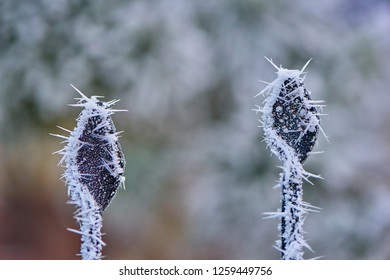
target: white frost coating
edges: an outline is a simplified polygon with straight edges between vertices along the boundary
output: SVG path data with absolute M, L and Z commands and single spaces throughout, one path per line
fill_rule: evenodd
M 305 89 L 303 83 L 305 76 L 304 71 L 310 60 L 306 64 L 301 70 L 290 70 L 278 67 L 271 60 L 267 59 L 277 70 L 277 78 L 266 86 L 258 95 L 267 94 L 263 107 L 257 106 L 256 113 L 260 112 L 264 115 L 260 121 L 264 130 L 264 135 L 267 146 L 283 163 L 278 186 L 281 192 L 281 208 L 276 212 L 264 213 L 270 218 L 279 218 L 280 240 L 276 240 L 276 247 L 281 253 L 281 259 L 290 260 L 296 260 L 303 259 L 303 247 L 311 249 L 304 239 L 303 234 L 303 224 L 308 211 L 315 211 L 319 209 L 303 201 L 303 191 L 302 186 L 303 180 L 308 180 L 310 176 L 320 178 L 320 177 L 307 172 L 303 168 L 303 164 L 313 148 L 317 138 L 318 131 L 322 130 L 319 125 L 319 115 L 317 111 L 323 105 L 318 105 L 318 101 L 311 101 L 310 92 Z
M 125 161 L 118 140 L 118 134 L 110 116 L 119 110 L 109 108 L 118 101 L 103 102 L 99 100 L 97 96 L 87 97 L 72 85 L 72 86 L 81 96 L 78 103 L 70 105 L 84 108 L 77 119 L 77 127 L 72 131 L 60 128 L 71 133 L 68 137 L 56 134 L 51 135 L 65 139 L 63 142 L 68 144 L 57 153 L 64 155 L 58 165 L 65 163 L 66 168 L 63 177 L 68 187 L 69 203 L 76 205 L 75 218 L 80 226 L 80 230 L 68 229 L 81 235 L 81 245 L 80 254 L 83 260 L 93 260 L 102 259 L 101 250 L 105 244 L 102 240 L 102 214 L 115 194 L 118 187 L 123 186 L 125 181 L 124 172 Z

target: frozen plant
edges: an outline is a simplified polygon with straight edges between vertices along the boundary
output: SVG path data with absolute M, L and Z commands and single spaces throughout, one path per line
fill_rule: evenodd
M 66 147 L 56 152 L 63 156 L 58 165 L 65 163 L 65 170 L 63 177 L 68 187 L 69 203 L 76 205 L 75 218 L 80 226 L 80 230 L 68 229 L 81 235 L 81 245 L 80 256 L 86 260 L 92 260 L 102 259 L 101 250 L 105 244 L 102 240 L 102 215 L 116 193 L 119 186 L 124 186 L 125 179 L 124 175 L 125 160 L 118 139 L 118 135 L 111 117 L 115 112 L 124 110 L 117 110 L 109 108 L 119 100 L 107 102 L 100 101 L 98 96 L 93 96 L 89 98 L 72 85 L 71 85 L 81 96 L 77 104 L 69 105 L 84 108 L 77 119 L 77 125 L 73 131 L 58 127 L 70 133 L 69 137 L 56 134 L 51 135 L 65 139 Z
M 310 92 L 304 87 L 305 71 L 310 59 L 301 70 L 289 70 L 277 66 L 267 58 L 270 63 L 277 69 L 277 78 L 266 86 L 257 96 L 261 94 L 267 94 L 263 107 L 258 106 L 254 111 L 263 113 L 260 123 L 264 130 L 265 140 L 272 153 L 276 155 L 283 164 L 279 182 L 277 186 L 281 193 L 281 208 L 276 212 L 269 212 L 267 217 L 280 218 L 280 223 L 278 227 L 280 234 L 280 239 L 276 241 L 276 247 L 281 253 L 281 259 L 288 260 L 294 260 L 303 259 L 303 246 L 311 250 L 303 236 L 303 224 L 308 211 L 315 211 L 319 209 L 303 201 L 303 193 L 302 184 L 304 179 L 309 182 L 308 177 L 322 178 L 307 172 L 303 168 L 303 164 L 311 152 L 316 142 L 318 133 L 321 129 L 318 109 L 322 108 L 321 101 L 313 101 L 310 97 Z

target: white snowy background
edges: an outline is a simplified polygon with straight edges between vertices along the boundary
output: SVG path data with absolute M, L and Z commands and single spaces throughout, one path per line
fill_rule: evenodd
M 104 214 L 104 240 L 108 245 L 102 250 L 107 259 L 278 259 L 280 254 L 272 247 L 277 237 L 277 220 L 264 220 L 262 213 L 276 210 L 279 206 L 279 192 L 273 188 L 279 178 L 278 160 L 267 151 L 253 108 L 264 100 L 260 97 L 252 98 L 265 87 L 259 80 L 271 81 L 276 77 L 275 70 L 263 57 L 269 57 L 286 68 L 299 69 L 312 57 L 305 83 L 313 98 L 327 102 L 321 124 L 330 139 L 330 144 L 320 135 L 317 150 L 325 153 L 311 156 L 305 164 L 306 171 L 323 175 L 324 180 L 314 180 L 315 186 L 304 184 L 304 199 L 323 210 L 319 213 L 310 213 L 305 223 L 306 239 L 316 253 L 305 252 L 306 259 L 321 256 L 325 259 L 390 259 L 390 94 L 390 0 L 343 0 L 299 1 L 223 0 L 199 1 L 182 0 L 150 1 L 35 0 L 23 1 L 1 0 L 0 7 L 0 259 L 78 259 L 79 236 L 65 229 L 77 227 L 72 219 L 74 207 L 65 203 L 67 199 L 66 187 L 59 178 L 63 169 L 56 166 L 60 157 L 50 154 L 62 147 L 49 133 L 60 133 L 57 124 L 72 130 L 79 110 L 68 106 L 77 96 L 69 82 L 88 95 L 104 95 L 108 100 L 121 98 L 116 108 L 129 110 L 113 116 L 118 130 L 124 130 L 121 142 L 126 158 L 126 190 L 120 190 Z

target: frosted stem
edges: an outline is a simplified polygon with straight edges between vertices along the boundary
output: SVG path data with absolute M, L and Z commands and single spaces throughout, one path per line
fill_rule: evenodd
M 80 254 L 83 260 L 97 260 L 101 259 L 102 253 L 101 255 L 102 248 L 105 244 L 102 240 L 102 233 L 101 231 L 103 219 L 102 218 L 102 212 L 99 206 L 95 202 L 92 196 L 85 189 L 81 190 L 81 194 L 75 187 L 73 190 L 70 190 L 72 200 L 77 202 L 78 209 L 75 214 L 75 218 L 78 222 L 80 226 L 80 231 L 70 230 L 81 235 L 81 243 Z
M 281 174 L 280 182 L 281 190 L 281 212 L 282 212 L 280 224 L 280 245 L 281 259 L 303 259 L 302 243 L 303 237 L 303 223 L 305 218 L 306 212 L 303 201 L 302 177 L 299 176 L 300 172 L 296 171 L 294 162 L 286 162 L 283 169 L 288 171 Z

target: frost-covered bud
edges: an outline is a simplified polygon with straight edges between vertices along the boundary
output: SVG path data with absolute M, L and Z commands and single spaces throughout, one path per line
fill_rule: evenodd
M 310 104 L 310 94 L 305 88 L 299 71 L 289 71 L 281 68 L 278 72 L 278 79 L 282 79 L 278 95 L 272 106 L 272 112 L 271 116 L 273 120 L 272 126 L 280 137 L 287 142 L 287 144 L 295 150 L 301 163 L 307 159 L 309 151 L 311 152 L 316 142 L 319 129 L 319 119 L 316 107 Z
M 68 183 L 75 184 L 80 184 L 80 187 L 87 188 L 90 193 L 101 210 L 104 211 L 111 201 L 120 185 L 125 181 L 124 175 L 125 160 L 118 139 L 118 134 L 113 123 L 111 116 L 116 110 L 109 108 L 117 101 L 105 102 L 99 101 L 95 95 L 89 98 L 79 92 L 82 96 L 77 104 L 71 106 L 84 107 L 77 120 L 77 125 L 68 138 L 68 144 L 63 151 L 64 157 L 66 164 L 65 179 Z
M 70 166 L 74 164 L 81 175 L 79 179 L 80 183 L 86 186 L 103 212 L 107 207 L 116 193 L 119 186 L 124 183 L 124 170 L 125 162 L 121 147 L 118 141 L 114 125 L 111 118 L 112 110 L 108 109 L 109 104 L 100 101 L 92 100 L 93 106 L 84 109 L 79 118 L 78 129 L 74 136 L 72 135 L 79 144 L 76 151 L 70 161 Z
M 260 109 L 263 113 L 263 118 L 262 120 L 265 133 L 265 138 L 272 151 L 278 155 L 283 161 L 286 155 L 283 146 L 286 144 L 293 149 L 301 163 L 305 161 L 315 145 L 320 127 L 320 121 L 317 109 L 318 105 L 318 101 L 312 101 L 310 97 L 310 93 L 304 86 L 304 73 L 303 71 L 307 63 L 302 70 L 290 70 L 278 67 L 271 62 L 277 70 L 277 78 L 264 89 L 261 93 L 268 92 L 269 96 L 266 98 L 264 107 Z

